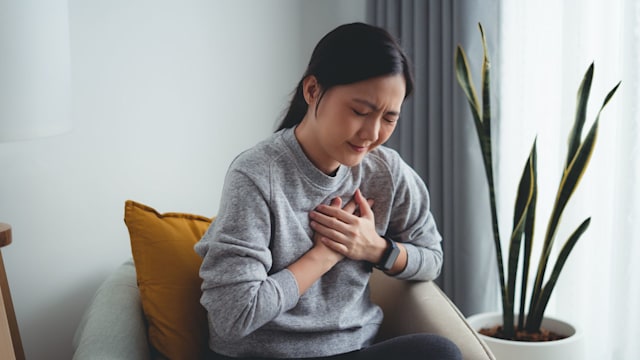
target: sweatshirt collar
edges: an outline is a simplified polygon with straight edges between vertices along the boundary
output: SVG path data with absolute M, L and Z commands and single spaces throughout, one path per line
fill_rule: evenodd
M 310 181 L 319 186 L 325 188 L 332 188 L 341 183 L 348 174 L 350 169 L 346 166 L 340 165 L 334 176 L 331 176 L 326 174 L 316 167 L 306 155 L 294 134 L 295 127 L 281 130 L 281 136 L 284 142 L 291 151 L 295 158 L 297 164 L 301 171 Z

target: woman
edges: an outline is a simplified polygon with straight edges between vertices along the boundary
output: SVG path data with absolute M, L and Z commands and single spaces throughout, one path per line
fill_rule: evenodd
M 413 82 L 407 59 L 394 39 L 383 29 L 359 23 L 340 26 L 328 34 L 316 45 L 307 69 L 295 92 L 288 111 L 277 132 L 269 138 L 239 155 L 230 166 L 226 177 L 218 218 L 195 248 L 203 258 L 200 274 L 203 280 L 201 304 L 208 310 L 212 358 L 235 358 L 428 359 L 460 359 L 458 348 L 446 339 L 424 334 L 401 337 L 376 344 L 372 343 L 384 314 L 370 301 L 367 283 L 374 266 L 400 279 L 431 280 L 438 276 L 442 263 L 441 239 L 429 209 L 428 191 L 420 178 L 393 150 L 379 146 L 390 137 L 398 121 L 403 100 L 412 92 Z

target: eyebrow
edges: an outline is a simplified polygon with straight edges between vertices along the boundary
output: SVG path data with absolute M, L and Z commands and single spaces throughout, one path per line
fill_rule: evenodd
M 379 108 L 373 103 L 369 101 L 362 99 L 358 98 L 354 98 L 353 101 L 365 105 L 370 108 L 374 111 L 379 111 Z M 395 116 L 399 116 L 401 112 L 397 111 L 388 111 L 384 114 Z

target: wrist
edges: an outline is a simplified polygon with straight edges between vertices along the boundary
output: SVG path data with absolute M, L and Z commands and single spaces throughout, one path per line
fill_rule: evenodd
M 303 257 L 306 257 L 312 262 L 319 268 L 328 271 L 340 261 L 343 257 L 342 255 L 332 250 L 325 245 L 316 245 L 307 252 Z
M 293 274 L 297 282 L 299 295 L 301 295 L 305 292 L 320 278 L 341 260 L 340 258 L 331 255 L 330 249 L 314 246 L 297 260 L 286 268 Z
M 372 247 L 373 249 L 371 252 L 372 256 L 366 261 L 370 262 L 373 265 L 377 264 L 381 262 L 388 248 L 388 243 L 385 237 L 379 235 L 377 240 Z
M 394 266 L 401 252 L 400 248 L 396 242 L 388 238 L 383 238 L 385 242 L 385 246 L 384 251 L 381 256 L 377 262 L 373 263 L 373 266 L 383 271 L 387 272 L 391 270 Z

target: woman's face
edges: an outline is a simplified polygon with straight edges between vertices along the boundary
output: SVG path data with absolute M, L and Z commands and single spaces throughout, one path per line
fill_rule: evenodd
M 316 113 L 316 105 L 320 98 L 321 90 L 314 76 L 307 77 L 304 82 L 304 93 L 308 106 L 307 114 L 296 130 L 296 136 L 306 154 L 319 169 L 328 174 L 335 172 L 340 164 L 351 166 L 359 164 L 367 153 L 388 140 L 396 126 L 405 94 L 405 81 L 403 76 L 399 74 L 373 78 L 352 84 L 336 86 L 326 91 L 320 102 Z

